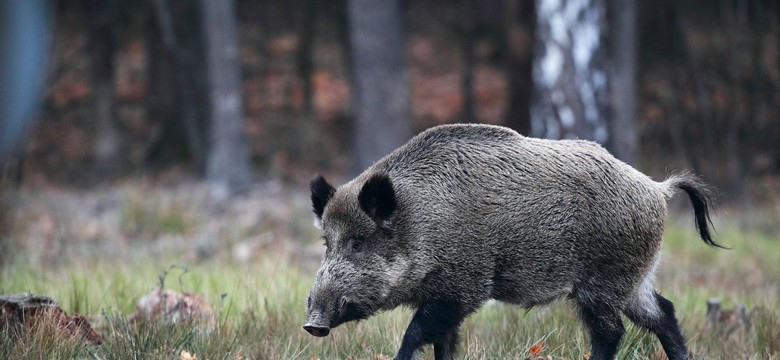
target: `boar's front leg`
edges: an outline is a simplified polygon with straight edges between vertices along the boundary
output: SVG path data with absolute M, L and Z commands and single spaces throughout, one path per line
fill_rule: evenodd
M 468 315 L 469 311 L 457 301 L 449 301 L 438 301 L 426 303 L 418 309 L 407 329 L 400 348 L 396 356 L 395 360 L 418 359 L 421 354 L 421 347 L 433 343 L 435 360 L 452 359 L 454 354 L 457 340 L 458 329 L 464 318 Z

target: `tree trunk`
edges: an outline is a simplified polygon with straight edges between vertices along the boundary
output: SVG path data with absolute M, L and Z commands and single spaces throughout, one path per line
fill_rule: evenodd
M 532 122 L 532 135 L 536 137 L 553 138 L 577 138 L 594 140 L 603 143 L 609 140 L 608 113 L 609 106 L 607 74 L 605 70 L 606 50 L 603 39 L 605 27 L 605 0 L 537 0 L 536 52 L 533 66 L 534 92 L 531 114 Z
M 742 185 L 744 181 L 745 171 L 742 161 L 741 153 L 744 147 L 740 141 L 743 133 L 744 123 L 752 123 L 754 119 L 751 101 L 754 96 L 747 99 L 743 91 L 731 91 L 732 102 L 730 118 L 723 121 L 729 124 L 726 128 L 725 143 L 728 179 L 728 194 L 731 199 L 741 199 Z M 746 29 L 750 22 L 747 0 L 738 0 L 735 5 L 730 2 L 722 2 L 723 13 L 730 14 L 732 19 L 725 19 L 727 24 L 733 27 L 730 48 L 729 71 L 730 80 L 737 88 L 742 82 L 740 71 L 746 66 L 743 54 L 750 52 L 747 42 Z
M 474 122 L 478 121 L 475 111 L 474 83 L 473 78 L 475 62 L 474 57 L 475 22 L 474 17 L 474 0 L 461 0 L 460 2 L 461 54 L 461 91 L 463 99 L 463 104 L 460 113 L 460 122 Z
M 505 66 L 509 81 L 508 107 L 504 124 L 524 135 L 530 135 L 531 127 L 531 114 L 530 110 L 533 85 L 532 71 L 533 71 L 531 51 L 536 25 L 536 13 L 534 0 L 523 0 L 519 1 L 506 1 L 505 24 L 507 55 Z
M 314 121 L 313 94 L 312 79 L 313 67 L 312 60 L 313 32 L 314 24 L 316 17 L 317 4 L 315 0 L 299 0 L 297 3 L 299 7 L 297 17 L 298 21 L 297 25 L 300 39 L 300 43 L 297 54 L 297 71 L 302 83 L 303 103 L 303 115 L 307 122 Z
M 158 15 L 148 18 L 148 74 L 148 91 L 146 99 L 146 108 L 147 116 L 151 122 L 160 124 L 160 131 L 158 137 L 154 140 L 146 155 L 147 162 L 165 165 L 169 165 L 178 161 L 184 161 L 189 159 L 188 142 L 183 130 L 184 128 L 177 110 L 178 97 L 178 90 L 175 74 L 176 68 L 172 48 L 163 39 L 164 31 L 161 26 L 159 13 L 155 11 Z
M 609 148 L 616 157 L 631 165 L 637 165 L 637 149 L 638 145 L 636 85 L 637 67 L 637 34 L 637 0 L 612 0 L 611 7 L 612 41 L 611 46 L 612 66 L 610 75 L 612 95 L 612 105 L 613 115 L 611 123 L 611 131 L 612 135 L 609 142 Z
M 17 150 L 34 119 L 38 109 L 38 103 L 44 92 L 46 83 L 47 64 L 51 61 L 52 36 L 51 31 L 54 12 L 49 1 L 43 0 L 26 0 L 22 1 L 0 1 L 0 166 L 4 165 L 10 156 Z
M 400 4 L 398 0 L 348 0 L 348 7 L 350 30 L 351 58 L 355 123 L 355 132 L 354 161 L 351 173 L 357 174 L 377 160 L 405 142 L 410 136 L 408 86 L 404 69 L 404 43 L 402 38 Z
M 206 174 L 209 181 L 232 192 L 252 184 L 253 178 L 249 160 L 248 150 L 244 137 L 244 124 L 241 91 L 241 81 L 238 56 L 238 43 L 236 18 L 234 1 L 227 0 L 223 1 L 202 0 L 201 2 L 206 43 L 210 113 L 209 126 L 210 132 Z
M 14 249 L 12 248 L 11 239 L 11 208 L 7 201 L 0 201 L 0 270 L 8 263 L 10 263 L 13 258 L 13 253 Z M 0 183 L 0 199 L 5 199 L 6 186 Z M 4 162 L 0 162 L 0 166 L 2 166 Z
M 92 85 L 95 131 L 95 142 L 93 151 L 95 163 L 95 169 L 99 175 L 107 175 L 119 169 L 120 144 L 121 138 L 119 134 L 115 120 L 116 115 L 114 83 L 114 64 L 113 60 L 114 50 L 113 26 L 116 19 L 114 12 L 117 4 L 111 0 L 88 0 L 89 36 L 90 55 L 92 75 Z
M 697 102 L 697 112 L 699 127 L 699 136 L 696 140 L 698 144 L 696 148 L 703 149 L 703 154 L 700 152 L 696 154 L 696 160 L 693 164 L 694 170 L 706 179 L 716 179 L 716 165 L 718 164 L 717 141 L 715 129 L 715 119 L 712 102 L 705 83 L 705 76 L 700 65 L 701 61 L 701 56 L 696 47 L 690 44 L 689 34 L 683 33 L 684 41 L 684 45 L 687 52 L 687 66 L 692 79 Z M 676 15 L 682 29 L 691 29 L 692 27 L 686 23 L 684 17 Z M 717 181 L 718 185 L 722 182 Z M 698 158 L 703 158 L 703 161 Z
M 205 121 L 206 83 L 204 78 L 203 47 L 198 3 L 187 0 L 153 0 L 155 23 L 151 32 L 149 76 L 150 92 L 148 100 L 149 116 L 153 121 L 163 121 L 161 134 L 147 157 L 151 160 L 164 162 L 177 160 L 182 156 L 189 156 L 197 172 L 201 174 L 205 173 L 206 154 Z

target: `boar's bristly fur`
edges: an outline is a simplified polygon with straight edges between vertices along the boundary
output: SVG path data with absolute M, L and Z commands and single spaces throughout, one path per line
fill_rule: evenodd
M 706 243 L 717 246 L 709 231 L 710 194 L 703 183 L 688 173 L 675 175 L 659 183 L 617 159 L 596 143 L 578 140 L 548 140 L 528 138 L 503 127 L 483 125 L 445 125 L 426 130 L 349 182 L 335 189 L 319 176 L 311 182 L 313 210 L 325 238 L 326 253 L 309 296 L 306 330 L 317 336 L 327 335 L 332 327 L 402 305 L 417 309 L 395 358 L 402 359 L 417 358 L 426 344 L 433 344 L 435 359 L 452 359 L 461 322 L 491 298 L 529 308 L 567 297 L 575 304 L 591 338 L 591 359 L 613 359 L 624 331 L 621 314 L 657 335 L 670 360 L 687 359 L 687 350 L 671 302 L 657 293 L 652 284 L 661 249 L 667 201 L 678 188 L 685 191 L 692 200 L 698 231 Z

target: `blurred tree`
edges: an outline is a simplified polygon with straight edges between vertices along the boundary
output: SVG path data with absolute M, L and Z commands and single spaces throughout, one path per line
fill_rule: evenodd
M 606 25 L 605 16 L 605 0 L 536 0 L 537 22 L 533 77 L 534 83 L 533 103 L 531 108 L 532 128 L 531 134 L 536 137 L 553 138 L 578 138 L 594 140 L 603 143 L 609 140 L 608 113 L 609 108 L 608 85 L 606 70 L 606 47 L 603 38 Z
M 296 25 L 300 41 L 298 48 L 297 60 L 297 71 L 302 83 L 303 110 L 304 116 L 307 120 L 314 120 L 312 76 L 313 70 L 312 58 L 313 34 L 314 23 L 316 19 L 317 3 L 315 0 L 297 0 L 296 5 L 298 12 L 296 19 Z
M 486 65 L 495 68 L 500 68 L 505 57 L 505 35 L 503 10 L 505 5 L 503 0 L 460 0 L 459 13 L 461 48 L 461 88 L 463 103 L 460 115 L 460 122 L 477 122 L 486 120 L 480 118 L 477 109 L 480 98 L 477 94 L 475 83 L 475 72 L 478 68 Z
M 198 2 L 187 0 L 152 0 L 154 17 L 149 27 L 149 94 L 147 98 L 147 111 L 150 119 L 161 123 L 161 133 L 150 148 L 147 157 L 149 162 L 165 164 L 189 159 L 199 173 L 205 173 L 206 151 L 206 79 L 202 75 L 205 71 L 203 40 L 200 21 Z
M 3 196 L 6 190 L 5 167 L 11 154 L 16 151 L 27 129 L 33 121 L 33 116 L 36 112 L 43 88 L 47 62 L 49 57 L 52 15 L 52 4 L 45 0 L 1 0 L 0 5 L 0 198 L 4 198 L 0 203 L 0 266 L 13 259 L 14 255 L 12 251 L 9 233 L 13 224 L 9 212 L 13 201 L 7 201 Z
M 745 163 L 749 162 L 751 158 L 743 156 L 743 152 L 747 144 L 742 144 L 748 124 L 756 122 L 756 102 L 752 99 L 758 96 L 757 94 L 747 94 L 743 91 L 736 90 L 730 93 L 732 104 L 730 114 L 725 114 L 727 122 L 725 140 L 727 179 L 729 195 L 736 199 L 742 192 L 745 174 Z M 744 76 L 740 73 L 746 68 L 759 68 L 758 64 L 747 65 L 750 60 L 751 49 L 748 37 L 748 26 L 750 22 L 750 14 L 748 10 L 748 0 L 728 1 L 722 0 L 721 4 L 725 16 L 724 23 L 731 28 L 731 35 L 729 41 L 729 47 L 728 76 L 732 84 L 742 85 L 741 82 L 749 82 L 751 75 Z M 744 86 L 739 86 L 739 89 L 744 89 Z
M 46 66 L 49 58 L 52 15 L 52 6 L 47 0 L 2 0 L 0 4 L 0 165 L 4 164 L 8 158 L 17 148 L 37 109 L 37 105 L 43 91 Z
M 226 187 L 231 191 L 250 185 L 253 180 L 248 150 L 244 137 L 244 124 L 242 103 L 241 80 L 238 57 L 238 40 L 234 0 L 221 1 L 201 0 L 206 46 L 208 75 L 210 92 L 209 147 L 207 158 L 206 177 L 210 182 Z
M 525 135 L 529 135 L 531 131 L 531 117 L 530 110 L 533 85 L 532 75 L 533 71 L 531 51 L 536 25 L 536 13 L 534 0 L 522 0 L 514 1 L 505 1 L 504 24 L 506 35 L 506 70 L 509 81 L 508 106 L 504 121 L 505 125 Z
M 608 147 L 616 157 L 632 165 L 637 165 L 638 132 L 637 127 L 637 87 L 636 83 L 637 71 L 637 5 L 636 0 L 612 0 L 610 21 L 611 31 L 611 66 L 610 70 L 612 110 L 611 125 L 611 134 Z
M 474 16 L 474 12 L 476 7 L 475 0 L 460 0 L 460 27 L 461 49 L 461 90 L 463 102 L 459 117 L 461 122 L 475 122 L 478 120 L 475 113 L 475 102 L 473 76 L 475 63 L 474 58 L 474 45 L 476 34 L 476 26 Z
M 409 91 L 404 68 L 404 58 L 405 50 L 401 27 L 401 15 L 399 9 L 399 0 L 348 0 L 348 9 L 350 29 L 351 56 L 355 125 L 354 163 L 352 169 L 352 174 L 357 174 L 377 160 L 405 142 L 410 136 L 410 106 Z
M 89 25 L 89 41 L 93 88 L 92 90 L 95 130 L 94 154 L 96 171 L 103 176 L 109 176 L 119 169 L 121 138 L 117 130 L 114 82 L 114 24 L 116 20 L 115 12 L 117 5 L 115 0 L 87 0 L 87 10 L 84 14 Z

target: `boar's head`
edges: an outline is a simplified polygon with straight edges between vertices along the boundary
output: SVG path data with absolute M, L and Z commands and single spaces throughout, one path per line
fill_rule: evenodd
M 332 328 L 349 321 L 367 318 L 386 306 L 389 293 L 397 285 L 407 265 L 401 247 L 396 240 L 394 222 L 397 210 L 396 195 L 390 178 L 385 173 L 363 175 L 336 190 L 319 175 L 311 180 L 311 196 L 316 225 L 321 228 L 326 248 L 325 257 L 316 275 L 315 281 L 308 298 L 307 310 L 308 314 L 304 329 L 316 336 L 326 336 Z

